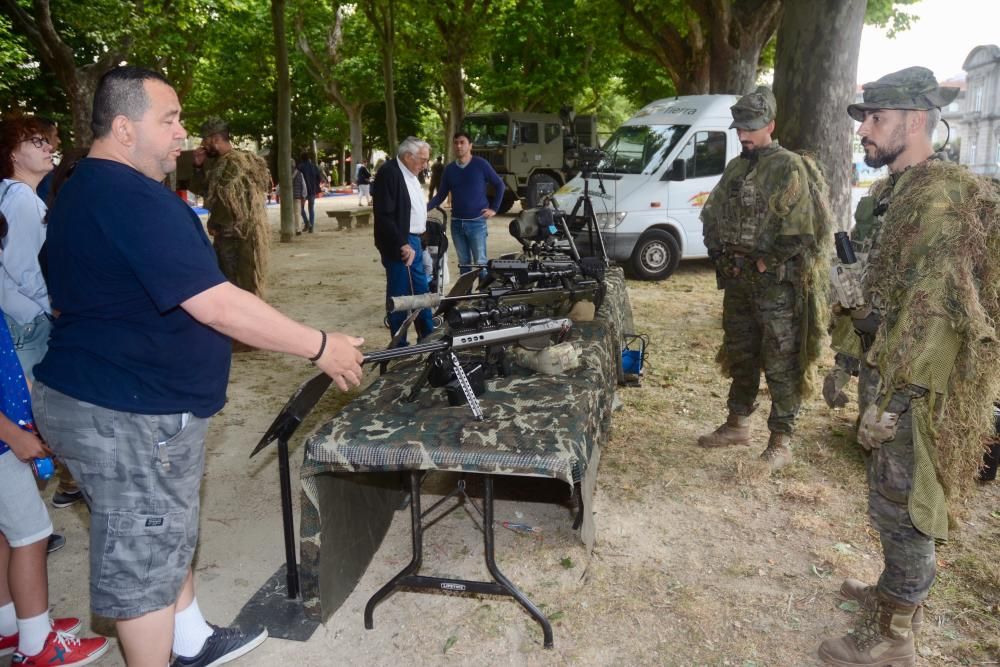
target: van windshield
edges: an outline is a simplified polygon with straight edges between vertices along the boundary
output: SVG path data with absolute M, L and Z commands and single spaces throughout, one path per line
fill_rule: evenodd
M 669 154 L 690 127 L 689 125 L 631 125 L 618 128 L 605 144 L 603 148 L 607 155 L 597 169 L 603 173 L 640 174 L 651 174 L 658 171 Z
M 482 148 L 486 147 L 491 148 L 506 145 L 508 133 L 508 119 L 501 115 L 484 117 L 466 118 L 463 123 L 462 127 L 471 137 L 473 146 Z

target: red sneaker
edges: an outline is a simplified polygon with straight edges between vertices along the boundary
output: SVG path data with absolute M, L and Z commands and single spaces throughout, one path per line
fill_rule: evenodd
M 104 637 L 84 638 L 79 638 L 72 634 L 63 632 L 53 631 L 48 636 L 41 652 L 33 656 L 25 656 L 19 652 L 15 652 L 11 661 L 11 665 L 23 665 L 31 667 L 53 666 L 62 667 L 70 667 L 89 664 L 102 656 L 109 648 L 109 641 Z
M 53 630 L 65 633 L 75 633 L 82 626 L 81 619 L 73 617 L 59 618 L 52 621 Z M 19 633 L 14 633 L 13 635 L 7 636 L 0 635 L 0 656 L 4 656 L 14 652 L 18 645 L 19 637 Z

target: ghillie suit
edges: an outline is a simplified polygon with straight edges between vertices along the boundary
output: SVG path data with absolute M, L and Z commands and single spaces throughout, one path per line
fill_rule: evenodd
M 211 212 L 207 228 L 214 237 L 214 244 L 222 271 L 229 280 L 241 288 L 263 297 L 265 286 L 269 249 L 269 227 L 265 207 L 266 198 L 271 186 L 270 174 L 263 159 L 250 152 L 234 149 L 219 157 L 207 170 L 203 182 L 194 181 L 192 190 L 204 195 L 206 208 Z
M 892 187 L 892 202 L 880 228 L 862 280 L 866 296 L 880 311 L 883 319 L 867 358 L 879 370 L 881 407 L 885 409 L 894 393 L 913 386 L 927 389 L 926 400 L 913 401 L 913 485 L 907 507 L 914 526 L 928 536 L 944 540 L 949 528 L 949 500 L 957 499 L 969 490 L 983 458 L 986 439 L 994 429 L 992 402 L 1000 393 L 1000 331 L 1000 192 L 995 185 L 960 166 L 937 160 L 929 160 L 872 186 L 875 199 Z
M 815 243 L 803 252 L 804 265 L 809 268 L 803 275 L 803 310 L 801 360 L 803 371 L 803 396 L 811 395 L 815 387 L 815 370 L 818 359 L 823 354 L 830 313 L 828 302 L 829 282 L 828 273 L 835 220 L 829 201 L 829 189 L 819 165 L 810 154 L 801 154 L 808 177 L 808 184 L 813 210 L 813 232 Z

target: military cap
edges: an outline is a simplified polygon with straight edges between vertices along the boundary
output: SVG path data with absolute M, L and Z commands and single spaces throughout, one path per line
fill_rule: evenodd
M 776 100 L 771 90 L 765 86 L 758 86 L 756 90 L 743 96 L 731 108 L 733 119 L 730 128 L 749 130 L 758 130 L 764 127 L 775 118 L 776 110 Z
M 860 122 L 864 122 L 865 112 L 882 109 L 927 110 L 947 106 L 958 96 L 959 87 L 940 87 L 931 70 L 923 67 L 910 67 L 887 75 L 874 82 L 864 83 L 863 88 L 863 102 L 849 105 L 847 111 L 852 118 Z
M 229 129 L 228 124 L 222 119 L 218 117 L 210 117 L 201 125 L 200 130 L 201 137 L 204 138 L 217 134 L 227 133 Z

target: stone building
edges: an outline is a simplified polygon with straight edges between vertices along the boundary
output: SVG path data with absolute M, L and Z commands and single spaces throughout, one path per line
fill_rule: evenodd
M 961 139 L 960 163 L 970 166 L 971 171 L 996 178 L 1000 176 L 1000 48 L 995 45 L 982 45 L 974 48 L 967 57 L 963 65 L 966 75 L 966 95 L 960 110 L 960 133 Z

